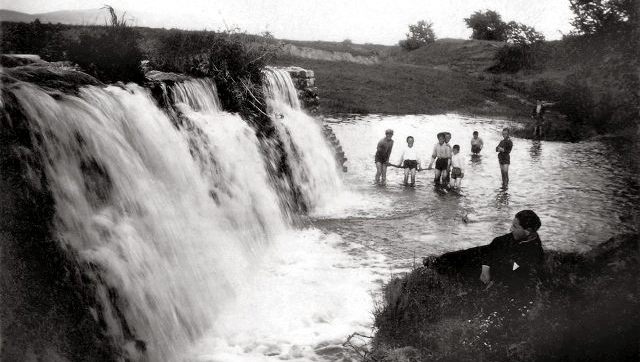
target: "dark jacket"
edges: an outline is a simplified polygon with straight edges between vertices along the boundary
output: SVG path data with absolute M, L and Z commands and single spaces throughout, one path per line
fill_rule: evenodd
M 494 239 L 483 252 L 481 258 L 482 264 L 490 266 L 491 279 L 495 281 L 513 285 L 523 285 L 533 281 L 537 280 L 544 258 L 544 254 L 539 236 L 535 233 L 525 240 L 516 241 L 511 233 L 509 233 Z
M 475 281 L 479 280 L 482 265 L 489 265 L 492 280 L 514 286 L 524 287 L 537 280 L 543 261 L 543 251 L 540 240 L 537 234 L 532 234 L 527 240 L 516 241 L 511 233 L 494 238 L 490 244 L 443 254 L 435 260 L 435 268 L 440 273 L 458 276 L 466 280 Z M 514 271 L 514 261 L 518 266 Z

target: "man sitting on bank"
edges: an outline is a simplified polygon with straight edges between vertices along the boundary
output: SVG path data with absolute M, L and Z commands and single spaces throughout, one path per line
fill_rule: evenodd
M 479 277 L 481 281 L 487 285 L 491 285 L 494 281 L 502 283 L 508 286 L 517 288 L 531 285 L 537 281 L 544 259 L 544 255 L 540 239 L 537 232 L 541 225 L 539 217 L 531 210 L 522 210 L 515 215 L 510 229 L 510 233 L 497 237 L 488 245 L 443 254 L 432 262 L 438 272 L 446 274 L 455 274 L 467 279 Z M 424 264 L 429 264 L 428 259 Z

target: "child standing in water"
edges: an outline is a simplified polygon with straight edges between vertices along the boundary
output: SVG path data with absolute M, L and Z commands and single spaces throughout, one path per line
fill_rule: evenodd
M 378 142 L 375 157 L 376 172 L 375 179 L 375 183 L 378 185 L 386 185 L 386 175 L 387 167 L 389 163 L 388 161 L 392 150 L 394 141 L 392 140 L 393 134 L 393 130 L 388 128 L 385 132 L 385 137 Z
M 504 128 L 502 132 L 503 138 L 499 144 L 496 148 L 496 152 L 498 152 L 498 158 L 500 166 L 502 179 L 502 187 L 507 187 L 509 180 L 508 172 L 510 163 L 510 153 L 512 149 L 513 144 L 509 136 L 509 128 Z
M 445 175 L 443 175 L 443 185 L 448 186 L 449 186 L 450 181 L 451 169 L 451 164 L 449 164 L 449 166 Z M 449 153 L 451 156 L 452 152 L 452 148 L 450 144 L 451 137 L 451 133 L 449 132 L 444 132 L 445 140 L 445 144 L 449 149 Z
M 406 140 L 407 142 L 407 147 L 403 151 L 401 155 L 400 160 L 397 166 L 398 167 L 404 168 L 404 179 L 403 183 L 406 187 L 408 185 L 414 188 L 415 184 L 415 175 L 418 170 L 419 166 L 419 160 L 417 156 L 417 152 L 413 146 L 414 144 L 414 137 L 408 136 Z M 408 183 L 409 174 L 411 177 L 411 182 L 409 185 Z
M 473 155 L 478 155 L 482 149 L 483 147 L 483 141 L 479 136 L 478 131 L 474 131 L 473 133 L 473 137 L 471 140 L 471 150 Z
M 464 169 L 462 157 L 460 155 L 460 145 L 454 145 L 452 149 L 451 166 L 452 167 L 451 174 L 452 183 L 451 188 L 460 190 L 461 185 L 461 181 L 464 176 Z
M 437 135 L 438 139 L 438 143 L 434 147 L 430 163 L 427 168 L 428 170 L 432 169 L 433 163 L 435 162 L 436 169 L 434 177 L 434 182 L 436 186 L 442 185 L 441 180 L 441 175 L 443 182 L 446 178 L 451 156 L 451 148 L 445 144 L 445 133 L 442 132 Z

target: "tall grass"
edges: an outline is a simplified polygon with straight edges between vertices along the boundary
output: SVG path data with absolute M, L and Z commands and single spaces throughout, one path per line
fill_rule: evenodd
M 640 300 L 637 285 L 637 276 L 640 271 L 638 256 L 638 234 L 616 236 L 587 254 L 548 253 L 545 263 L 544 276 L 536 286 L 528 289 L 511 290 L 499 285 L 489 288 L 440 274 L 426 267 L 417 269 L 404 278 L 392 280 L 384 289 L 385 300 L 384 307 L 376 311 L 375 320 L 377 331 L 369 361 L 548 361 L 566 361 L 637 360 L 640 355 L 640 348 L 638 344 Z

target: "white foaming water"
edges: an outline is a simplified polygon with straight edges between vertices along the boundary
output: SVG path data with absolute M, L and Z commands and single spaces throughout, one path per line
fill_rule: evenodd
M 265 68 L 265 91 L 268 96 L 268 106 L 280 137 L 284 142 L 285 151 L 290 160 L 296 160 L 291 165 L 295 182 L 302 188 L 306 203 L 312 206 L 311 215 L 320 217 L 344 213 L 348 209 L 365 202 L 364 198 L 357 194 L 346 189 L 340 176 L 334 153 L 323 136 L 320 122 L 301 110 L 296 91 L 290 76 L 286 70 L 274 68 Z
M 135 355 L 122 321 L 135 337 L 146 342 L 149 361 L 229 361 L 338 359 L 344 351 L 339 346 L 350 332 L 366 332 L 371 321 L 372 300 L 368 292 L 377 276 L 346 250 L 357 251 L 334 235 L 325 235 L 314 229 L 293 231 L 279 205 L 268 176 L 255 132 L 239 117 L 220 111 L 213 84 L 203 79 L 174 86 L 173 96 L 183 121 L 176 130 L 168 116 L 156 106 L 146 90 L 136 86 L 81 89 L 78 96 L 62 95 L 55 99 L 38 88 L 24 83 L 13 90 L 42 140 L 47 176 L 56 204 L 56 231 L 71 253 L 97 270 L 94 276 L 109 334 L 128 351 Z M 322 158 L 307 175 L 311 163 L 307 155 L 291 162 L 298 171 L 306 199 L 317 201 L 319 190 L 337 190 L 341 184 L 333 164 Z M 366 255 L 367 259 L 381 264 L 381 255 Z M 302 138 L 302 130 L 291 124 L 292 134 Z M 308 136 L 312 143 L 321 139 L 319 127 L 316 136 Z M 114 289 L 119 297 L 114 303 L 109 294 Z M 306 133 L 316 132 L 316 128 L 306 128 Z
M 79 97 L 63 96 L 56 100 L 35 87 L 24 85 L 14 91 L 32 122 L 37 124 L 36 130 L 42 137 L 48 178 L 56 204 L 57 230 L 60 238 L 82 261 L 97 266 L 103 284 L 98 293 L 108 324 L 109 334 L 121 343 L 125 343 L 126 332 L 122 330 L 108 294 L 108 289 L 116 289 L 119 298 L 117 305 L 133 334 L 146 342 L 151 360 L 173 360 L 196 338 L 211 328 L 225 301 L 231 298 L 237 285 L 242 283 L 244 272 L 250 264 L 239 238 L 234 236 L 233 227 L 225 221 L 225 211 L 211 202 L 207 184 L 190 154 L 187 144 L 162 111 L 156 107 L 146 91 L 136 86 L 81 89 Z
M 261 248 L 257 247 L 285 230 L 285 219 L 278 208 L 278 199 L 269 185 L 269 178 L 266 171 L 258 140 L 254 130 L 250 127 L 238 116 L 221 111 L 215 86 L 209 78 L 186 81 L 173 87 L 174 91 L 176 106 L 191 123 L 180 128 L 190 146 L 192 153 L 199 163 L 210 189 L 210 193 L 220 207 L 225 210 L 225 215 L 231 227 L 245 238 L 243 245 L 249 245 L 254 252 L 260 252 Z

